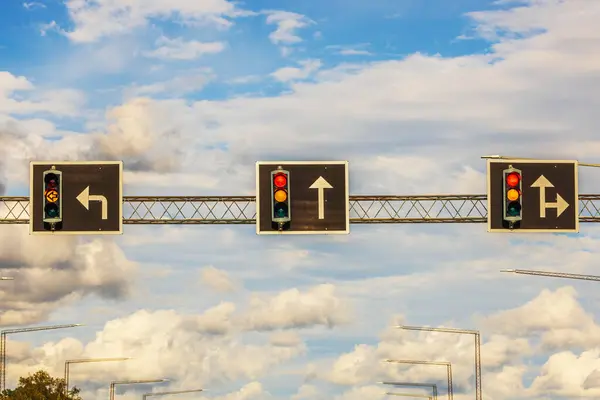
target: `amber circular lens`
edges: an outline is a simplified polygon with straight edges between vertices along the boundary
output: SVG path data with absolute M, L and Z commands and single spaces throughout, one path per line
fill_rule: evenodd
M 284 191 L 286 190 L 277 190 L 274 195 L 275 200 L 278 202 L 283 202 L 287 200 L 287 193 Z

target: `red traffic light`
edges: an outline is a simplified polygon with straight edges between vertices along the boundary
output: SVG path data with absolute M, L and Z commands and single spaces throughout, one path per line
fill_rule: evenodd
M 506 176 L 506 182 L 509 186 L 513 187 L 517 186 L 520 183 L 521 179 L 521 175 L 516 172 L 512 172 Z
M 285 187 L 287 184 L 287 178 L 286 174 L 281 173 L 276 175 L 275 176 L 273 181 L 276 187 L 281 188 Z

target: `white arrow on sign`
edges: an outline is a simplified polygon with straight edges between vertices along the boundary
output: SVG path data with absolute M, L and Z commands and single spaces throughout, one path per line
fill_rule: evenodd
M 543 174 L 530 186 L 532 187 L 536 187 L 540 189 L 540 218 L 546 218 L 546 208 L 557 208 L 557 218 L 570 206 L 557 192 L 557 202 L 546 202 L 546 187 L 555 187 Z
M 97 201 L 101 202 L 102 212 L 101 210 L 102 215 L 101 216 L 102 220 L 108 220 L 108 202 L 105 196 L 101 195 L 89 195 L 89 185 L 77 196 L 77 200 L 89 211 L 89 201 Z
M 324 189 L 331 189 L 334 187 L 321 176 L 308 188 L 318 190 L 318 219 L 324 219 L 325 210 L 324 203 L 325 202 L 324 197 Z

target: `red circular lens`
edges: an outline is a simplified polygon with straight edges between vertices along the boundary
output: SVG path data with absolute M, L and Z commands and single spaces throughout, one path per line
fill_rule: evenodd
M 509 174 L 508 174 L 506 178 L 506 181 L 508 185 L 513 187 L 518 185 L 521 179 L 521 177 L 518 173 L 514 172 Z
M 279 174 L 274 177 L 274 183 L 276 186 L 281 188 L 286 186 L 287 182 L 287 178 L 285 174 Z

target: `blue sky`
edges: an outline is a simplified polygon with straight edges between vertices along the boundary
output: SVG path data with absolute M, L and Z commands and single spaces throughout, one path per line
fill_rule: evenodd
M 105 0 L 4 2 L 0 14 L 0 181 L 7 195 L 27 195 L 29 160 L 124 160 L 125 195 L 254 195 L 256 160 L 349 160 L 351 194 L 485 194 L 485 163 L 480 156 L 489 154 L 596 161 L 600 149 L 597 89 L 600 79 L 598 5 L 583 0 L 495 1 L 332 0 L 246 2 L 171 0 L 117 2 Z M 597 314 L 600 297 L 591 283 L 500 274 L 501 268 L 525 268 L 597 274 L 598 229 L 584 223 L 578 235 L 490 235 L 482 225 L 403 225 L 353 225 L 348 237 L 257 237 L 253 226 L 126 226 L 123 237 L 43 238 L 28 236 L 26 226 L 0 226 L 0 270 L 16 279 L 0 286 L 0 324 L 4 327 L 82 322 L 86 327 L 22 336 L 9 342 L 8 384 L 14 386 L 17 377 L 43 367 L 60 376 L 65 358 L 131 356 L 135 359 L 120 366 L 99 365 L 74 371 L 73 380 L 84 389 L 84 400 L 105 398 L 110 380 L 169 377 L 174 391 L 201 385 L 211 393 L 189 399 L 254 400 L 384 399 L 380 379 L 435 381 L 443 394 L 444 372 L 423 368 L 386 368 L 380 361 L 386 358 L 444 359 L 453 363 L 456 400 L 474 397 L 472 338 L 408 334 L 390 328 L 397 323 L 482 329 L 485 397 L 500 400 L 600 397 L 600 383 L 591 382 L 600 366 Z M 580 170 L 580 191 L 592 194 L 599 189 L 594 169 Z M 128 388 L 119 398 L 139 399 L 141 389 Z

